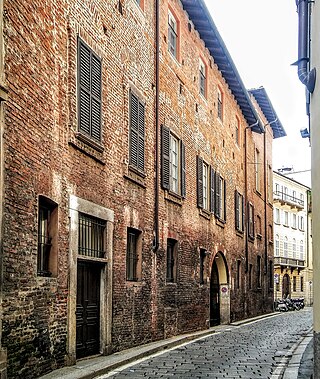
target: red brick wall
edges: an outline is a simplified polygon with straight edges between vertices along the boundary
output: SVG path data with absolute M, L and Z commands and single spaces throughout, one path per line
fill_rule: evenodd
M 33 378 L 65 364 L 67 332 L 67 307 L 69 256 L 69 195 L 72 194 L 115 211 L 113 265 L 113 295 L 112 346 L 114 351 L 175 334 L 206 327 L 209 316 L 209 284 L 199 285 L 199 248 L 210 251 L 205 272 L 209 278 L 214 255 L 220 250 L 225 256 L 233 289 L 235 278 L 236 261 L 245 257 L 245 238 L 235 233 L 234 214 L 234 189 L 244 193 L 244 130 L 246 123 L 241 111 L 217 67 L 193 27 L 188 31 L 188 20 L 178 1 L 170 1 L 171 9 L 179 20 L 181 37 L 179 62 L 175 62 L 167 51 L 167 1 L 161 1 L 160 65 L 160 123 L 168 125 L 186 144 L 187 198 L 179 202 L 166 200 L 164 191 L 160 189 L 160 247 L 156 254 L 151 250 L 154 236 L 155 94 L 154 39 L 155 35 L 153 3 L 145 1 L 143 12 L 131 1 L 122 1 L 122 15 L 118 8 L 118 1 L 53 1 L 30 3 L 20 0 L 9 0 L 5 5 L 6 72 L 9 94 L 5 116 L 5 199 L 3 259 L 4 263 L 3 344 L 8 350 L 8 377 Z M 102 59 L 103 87 L 102 96 L 103 152 L 98 152 L 76 138 L 77 124 L 77 35 Z M 37 278 L 37 208 L 39 194 L 55 200 L 59 208 L 58 272 L 55 278 Z M 213 216 L 203 217 L 197 207 L 196 176 L 196 157 L 198 153 L 227 180 L 227 223 L 219 226 Z M 139 93 L 146 106 L 146 137 L 145 141 L 146 177 L 137 184 L 134 175 L 128 168 L 128 97 L 130 88 Z M 257 314 L 270 309 L 271 295 L 264 284 L 262 290 L 245 291 L 246 281 L 244 277 L 240 289 L 231 292 L 231 320 Z M 143 230 L 142 279 L 139 283 L 126 282 L 126 240 L 127 226 Z M 168 236 L 179 241 L 177 284 L 166 284 L 166 246 Z M 199 55 L 207 67 L 207 100 L 199 96 L 198 75 Z M 249 198 L 263 216 L 263 199 L 254 192 L 254 166 L 249 164 Z M 248 132 L 248 162 L 252 162 L 254 143 L 261 146 L 263 137 Z M 222 124 L 217 118 L 217 87 L 224 94 L 224 119 Z M 250 245 L 249 260 L 254 264 L 258 251 L 263 257 L 263 239 Z M 241 122 L 241 142 L 239 148 L 235 143 L 234 129 L 235 115 Z M 271 163 L 271 138 L 268 133 L 268 159 Z M 268 205 L 268 219 L 273 216 Z

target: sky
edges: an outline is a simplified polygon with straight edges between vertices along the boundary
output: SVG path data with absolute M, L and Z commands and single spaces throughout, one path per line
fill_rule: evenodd
M 305 87 L 299 80 L 297 74 L 297 67 L 290 65 L 298 60 L 298 21 L 295 0 L 205 0 L 214 22 L 236 66 L 242 80 L 247 89 L 256 88 L 261 86 L 265 88 L 275 110 L 287 134 L 286 137 L 275 139 L 273 145 L 273 169 L 276 170 L 283 167 L 293 167 L 295 172 L 310 170 L 311 161 L 310 156 L 311 152 L 308 138 L 301 139 L 300 129 L 308 127 L 308 119 L 306 115 L 306 108 Z M 303 173 L 290 175 L 292 178 L 310 187 L 310 171 Z

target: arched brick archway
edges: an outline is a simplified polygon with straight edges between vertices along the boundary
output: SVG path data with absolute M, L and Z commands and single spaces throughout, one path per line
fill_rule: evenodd
M 227 263 L 225 257 L 222 252 L 218 252 L 215 256 L 212 262 L 210 280 L 210 326 L 221 324 L 228 324 L 230 321 L 230 294 L 229 277 Z

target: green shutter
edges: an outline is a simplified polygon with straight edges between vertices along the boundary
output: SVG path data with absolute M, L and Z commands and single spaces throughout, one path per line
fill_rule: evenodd
M 215 173 L 214 169 L 210 166 L 210 212 L 213 213 L 214 213 L 215 209 L 215 182 L 214 184 L 215 177 Z
M 185 152 L 185 146 L 183 142 L 181 141 L 180 140 L 181 153 L 180 157 L 181 161 L 181 195 L 184 199 L 186 196 L 186 171 Z

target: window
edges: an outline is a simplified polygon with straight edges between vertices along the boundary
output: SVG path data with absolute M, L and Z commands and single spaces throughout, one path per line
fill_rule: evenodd
M 296 214 L 292 214 L 292 228 L 296 229 L 297 227 L 297 216 Z
M 235 194 L 235 227 L 237 231 L 243 232 L 244 230 L 244 200 L 243 195 L 241 195 L 236 189 Z
M 276 208 L 275 209 L 275 218 L 274 222 L 277 224 L 280 224 L 280 209 Z
M 286 211 L 284 211 L 284 223 L 283 221 L 284 226 L 289 226 L 289 213 Z
M 285 256 L 287 259 L 288 255 L 288 239 L 285 235 L 283 243 L 284 254 L 284 258 Z
M 252 289 L 252 277 L 253 265 L 251 264 L 249 264 L 249 289 Z
M 288 199 L 288 189 L 289 188 L 285 187 L 283 189 L 283 199 L 286 200 Z
M 304 260 L 304 244 L 302 239 L 300 242 L 300 260 Z
M 126 279 L 129 281 L 138 281 L 141 277 L 141 241 L 140 237 L 142 232 L 133 228 L 127 228 L 127 242 L 126 265 Z
M 280 187 L 278 183 L 275 183 L 275 194 L 278 195 L 280 194 Z
M 199 63 L 199 86 L 200 94 L 205 97 L 206 97 L 206 85 L 207 87 L 206 78 L 206 66 L 202 60 L 200 58 Z
M 257 235 L 260 239 L 262 236 L 262 223 L 261 218 L 258 214 L 257 217 Z
M 178 59 L 178 23 L 176 19 L 173 15 L 169 9 L 168 14 L 168 48 L 171 54 L 177 59 Z
M 293 292 L 296 292 L 297 288 L 297 277 L 295 276 L 293 276 Z
M 204 284 L 205 282 L 206 277 L 205 276 L 205 268 L 206 256 L 207 254 L 205 249 L 200 249 L 200 284 Z
M 171 133 L 169 128 L 163 125 L 162 128 L 162 187 L 166 189 L 184 197 L 186 196 L 186 182 L 185 159 L 185 146 L 181 140 L 180 140 Z
M 172 239 L 168 239 L 167 242 L 167 267 L 166 278 L 167 282 L 174 282 L 176 281 L 177 261 L 177 241 L 176 241 Z
M 280 256 L 280 238 L 278 234 L 276 234 L 275 239 L 275 256 L 278 257 Z
M 57 214 L 57 204 L 51 200 L 43 196 L 39 196 L 38 221 L 38 241 L 37 264 L 37 274 L 40 276 L 51 276 L 56 274 L 57 269 L 56 265 L 57 261 L 57 245 L 56 241 L 57 233 L 57 221 L 58 223 Z
M 99 219 L 79 212 L 79 219 L 78 254 L 89 257 L 99 258 L 103 258 L 105 255 L 105 229 L 106 225 L 105 221 Z
M 236 284 L 238 290 L 240 288 L 241 278 L 241 261 L 239 260 L 237 260 L 237 271 Z
M 235 126 L 235 141 L 238 146 L 240 146 L 240 121 L 238 117 L 236 115 Z
M 304 231 L 304 218 L 303 216 L 299 216 L 299 229 L 302 231 Z
M 213 213 L 214 211 L 214 183 L 215 175 L 214 171 L 211 166 L 204 162 L 200 156 L 197 156 L 197 199 L 198 207 Z
M 218 113 L 218 117 L 222 122 L 223 118 L 223 95 L 220 89 L 218 87 L 217 94 L 217 101 Z
M 217 172 L 215 175 L 215 214 L 217 218 L 224 222 L 226 221 L 226 182 Z
M 145 159 L 145 109 L 144 105 L 133 92 L 130 91 L 130 121 L 129 144 L 129 162 L 130 166 L 142 172 L 144 171 Z
M 261 271 L 262 273 L 261 266 L 261 256 L 257 256 L 257 288 L 261 288 Z
M 255 152 L 255 170 L 256 188 L 257 192 L 259 192 L 260 194 L 261 188 L 260 182 L 261 180 L 261 172 L 260 153 L 258 149 L 256 149 Z
M 78 114 L 79 122 L 78 127 L 80 132 L 96 141 L 101 142 L 101 89 L 102 85 L 101 60 L 79 37 L 78 42 Z
M 301 276 L 300 279 L 300 291 L 303 292 L 304 290 L 304 277 Z
M 293 259 L 296 259 L 297 255 L 297 249 L 296 240 L 297 239 L 293 238 L 292 243 L 292 249 Z
M 248 206 L 248 233 L 249 237 L 253 239 L 254 237 L 254 208 L 253 204 L 249 203 Z
M 293 201 L 297 200 L 296 199 L 296 192 L 294 189 L 292 192 Z

